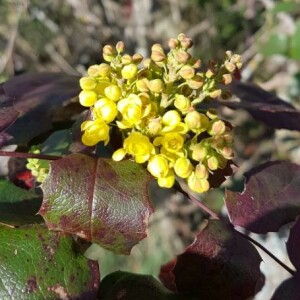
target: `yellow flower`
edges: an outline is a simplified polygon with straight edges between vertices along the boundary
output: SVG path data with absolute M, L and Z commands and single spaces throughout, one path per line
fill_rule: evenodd
M 170 188 L 174 185 L 175 181 L 175 175 L 173 170 L 171 169 L 170 169 L 167 175 L 168 176 L 163 177 L 159 177 L 157 180 L 159 186 L 165 188 Z
M 170 110 L 163 115 L 162 120 L 163 124 L 168 126 L 172 126 L 172 127 L 177 125 L 177 124 L 181 122 L 181 118 L 179 114 L 176 110 Z
M 80 86 L 82 90 L 94 90 L 96 88 L 97 84 L 97 80 L 96 80 L 92 77 L 82 77 L 80 80 Z
M 79 95 L 79 101 L 82 106 L 89 107 L 94 105 L 94 104 L 97 100 L 98 96 L 96 92 L 95 91 L 83 90 L 85 91 L 81 91 Z
M 191 103 L 189 99 L 183 95 L 176 95 L 175 97 L 174 106 L 180 111 L 184 114 L 186 114 L 188 111 L 191 105 Z
M 153 176 L 158 178 L 162 177 L 166 177 L 169 171 L 169 165 L 167 159 L 162 156 L 163 155 L 158 154 L 151 157 L 148 163 L 147 169 Z
M 116 104 L 111 100 L 107 98 L 101 98 L 95 103 L 94 108 L 94 112 L 96 116 L 101 117 L 108 123 L 113 121 L 117 115 L 118 112 Z
M 128 64 L 130 65 L 125 65 L 122 70 L 121 73 L 123 78 L 128 79 L 134 79 L 132 78 L 136 77 L 138 71 L 138 67 L 134 64 Z
M 117 150 L 113 153 L 112 158 L 115 161 L 120 161 L 124 158 L 126 154 L 126 150 L 123 148 L 121 148 Z
M 153 142 L 155 146 L 161 145 L 168 151 L 172 153 L 175 153 L 181 150 L 182 150 L 184 143 L 184 137 L 180 134 L 176 132 L 172 132 L 168 133 L 163 136 L 158 137 L 154 139 L 154 142 Z
M 109 127 L 104 120 L 100 118 L 92 121 L 86 121 L 81 124 L 81 130 L 85 132 L 84 133 L 82 137 L 82 143 L 88 146 L 93 146 L 97 144 L 98 142 L 103 141 L 104 141 L 105 145 L 109 142 Z
M 150 141 L 149 138 L 138 132 L 132 132 L 124 141 L 123 146 L 126 152 L 127 153 L 134 157 L 136 162 L 139 163 L 143 163 L 149 160 L 150 156 L 155 153 L 155 149 L 153 145 Z
M 116 85 L 108 85 L 104 90 L 105 96 L 111 100 L 114 101 L 118 101 L 121 97 L 122 94 L 121 91 L 120 87 Z
M 130 94 L 127 98 L 122 99 L 118 102 L 117 107 L 123 118 L 122 121 L 117 121 L 117 124 L 120 129 L 132 128 L 135 125 L 140 123 L 142 116 L 142 101 L 138 96 L 134 94 Z
M 180 177 L 185 178 L 189 177 L 193 171 L 193 166 L 189 159 L 184 157 L 180 157 L 182 158 L 177 159 L 174 166 L 174 170 L 176 174 Z
M 209 187 L 209 183 L 207 179 L 201 179 L 196 176 L 195 172 L 192 172 L 192 173 L 188 178 L 187 182 L 190 189 L 195 192 L 199 193 L 203 193 L 209 190 L 210 186 Z

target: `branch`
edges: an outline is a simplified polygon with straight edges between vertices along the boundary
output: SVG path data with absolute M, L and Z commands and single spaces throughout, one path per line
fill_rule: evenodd
M 248 235 L 241 232 L 235 229 L 234 230 L 243 237 L 248 240 L 252 243 L 258 247 L 268 255 L 282 267 L 288 272 L 292 275 L 294 276 L 296 272 L 290 268 L 281 261 L 274 255 L 262 245 L 260 243 L 253 239 L 249 236 Z
M 14 157 L 21 158 L 34 158 L 48 160 L 55 160 L 63 158 L 60 156 L 55 156 L 51 155 L 41 154 L 28 153 L 20 152 L 4 151 L 0 150 L 0 156 Z

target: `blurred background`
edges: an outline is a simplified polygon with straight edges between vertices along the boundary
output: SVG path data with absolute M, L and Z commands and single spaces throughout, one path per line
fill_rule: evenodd
M 21 73 L 46 71 L 62 72 L 72 75 L 83 75 L 89 65 L 101 62 L 101 49 L 106 44 L 114 44 L 121 39 L 125 42 L 128 53 L 138 52 L 147 57 L 152 43 L 160 43 L 166 47 L 168 38 L 176 37 L 181 31 L 194 40 L 193 54 L 201 58 L 204 64 L 210 59 L 223 59 L 226 50 L 231 50 L 243 56 L 243 67 L 240 80 L 255 83 L 284 99 L 300 109 L 300 0 L 236 0 L 188 0 L 63 0 L 0 0 L 0 83 Z M 157 212 L 151 219 L 149 237 L 134 248 L 130 257 L 117 256 L 96 246 L 92 246 L 87 253 L 89 257 L 99 259 L 102 277 L 111 272 L 120 269 L 157 276 L 160 266 L 182 251 L 184 247 L 193 241 L 193 233 L 197 231 L 204 216 L 202 212 L 179 195 L 169 191 L 160 191 L 154 186 L 151 193 Z M 300 163 L 300 133 L 286 130 L 275 130 L 253 120 L 245 111 L 232 111 L 228 109 L 220 112 L 235 125 L 236 162 L 240 167 L 240 175 L 245 171 L 265 161 L 272 159 L 287 159 Z M 266 288 L 255 299 L 268 299 L 276 285 L 288 275 L 272 261 L 268 261 L 262 268 L 268 277 Z M 283 229 L 279 235 L 270 234 L 255 237 L 288 265 L 284 242 L 287 237 L 287 230 Z M 223 188 L 209 192 L 201 200 L 216 211 L 223 211 Z

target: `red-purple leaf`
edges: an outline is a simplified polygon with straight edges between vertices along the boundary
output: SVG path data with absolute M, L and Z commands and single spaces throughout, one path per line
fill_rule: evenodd
M 15 110 L 13 106 L 13 98 L 4 95 L 4 91 L 1 85 L 0 86 L 0 132 L 7 129 L 17 118 L 19 114 L 18 111 Z
M 278 287 L 272 296 L 270 300 L 299 300 L 300 298 L 300 274 L 298 271 L 293 277 L 286 280 Z
M 293 130 L 300 130 L 300 111 L 297 111 L 293 106 L 270 93 L 257 86 L 252 84 L 248 84 L 237 81 L 235 81 L 230 87 L 232 93 L 237 96 L 241 100 L 239 102 L 235 101 L 222 101 L 222 104 L 227 106 L 233 109 L 244 109 L 248 111 L 255 119 L 260 121 L 274 128 L 281 128 Z
M 73 154 L 59 160 L 52 162 L 49 176 L 43 184 L 44 200 L 39 212 L 44 218 L 49 229 L 75 234 L 89 241 L 97 243 L 105 248 L 121 254 L 129 254 L 131 248 L 147 235 L 147 227 L 148 219 L 153 210 L 148 198 L 148 182 L 150 177 L 147 171 L 141 166 L 131 161 L 115 162 L 109 159 L 91 157 L 81 154 Z
M 73 76 L 57 73 L 42 73 L 38 74 L 26 74 L 18 76 L 4 83 L 0 87 L 4 90 L 4 95 L 8 97 L 10 101 L 13 99 L 13 109 L 21 114 L 15 122 L 8 130 L 7 132 L 15 138 L 16 143 L 26 143 L 34 137 L 52 128 L 52 122 L 51 117 L 55 109 L 60 108 L 68 101 L 79 93 L 79 89 L 78 78 Z
M 294 220 L 300 212 L 300 166 L 292 163 L 283 161 L 284 162 L 272 162 L 266 163 L 254 169 L 245 175 L 246 181 L 244 191 L 241 193 L 234 192 L 227 190 L 225 196 L 225 201 L 230 219 L 233 225 L 243 227 L 254 232 L 263 234 L 272 231 L 277 231 L 283 225 Z
M 257 293 L 262 287 L 264 282 L 264 278 L 260 271 L 259 267 L 261 259 L 258 253 L 252 244 L 242 237 L 231 228 L 228 227 L 218 220 L 209 220 L 202 231 L 198 233 L 194 242 L 186 250 L 183 254 L 179 255 L 174 262 L 167 265 L 167 268 L 163 267 L 163 274 L 160 278 L 165 285 L 170 288 L 175 284 L 177 292 L 188 296 L 193 296 L 197 299 L 208 299 L 212 300 L 223 299 L 247 299 Z
M 291 227 L 289 238 L 287 242 L 287 249 L 289 257 L 291 261 L 297 270 L 300 270 L 300 257 L 299 253 L 300 245 L 300 219 L 299 216 L 296 222 L 292 228 Z

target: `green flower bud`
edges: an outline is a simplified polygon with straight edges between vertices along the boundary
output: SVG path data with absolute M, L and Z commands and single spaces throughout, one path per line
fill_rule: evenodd
M 209 122 L 209 126 L 207 130 L 207 132 L 211 135 L 223 135 L 221 134 L 225 133 L 226 127 L 225 123 L 221 120 L 219 119 L 215 119 Z
M 160 62 L 165 61 L 163 60 L 167 57 L 166 56 L 162 47 L 160 44 L 154 44 L 151 49 L 151 59 L 155 62 Z
M 79 82 L 80 84 L 81 89 L 84 90 L 92 90 L 96 88 L 97 84 L 97 80 L 96 80 L 92 77 L 82 77 Z
M 149 90 L 154 93 L 161 93 L 164 89 L 164 84 L 162 80 L 160 79 L 152 79 L 154 80 L 150 80 L 148 84 Z
M 192 79 L 195 75 L 195 70 L 190 66 L 186 65 L 182 67 L 179 72 L 179 75 L 183 78 L 187 80 L 188 79 Z
M 128 64 L 130 65 L 125 65 L 122 69 L 121 73 L 123 78 L 127 79 L 131 79 L 135 78 L 138 72 L 138 67 L 134 64 Z

